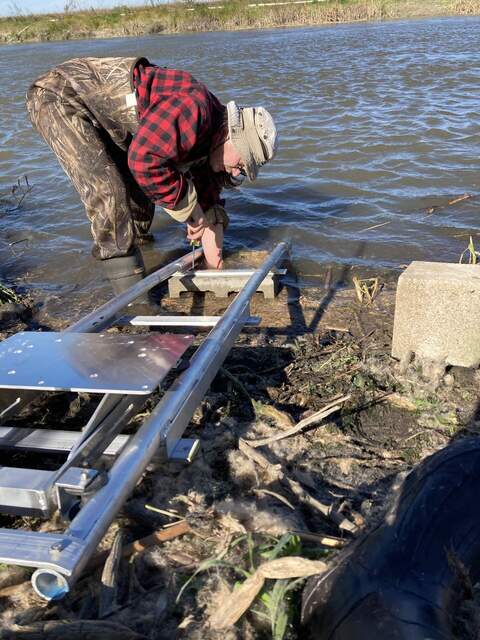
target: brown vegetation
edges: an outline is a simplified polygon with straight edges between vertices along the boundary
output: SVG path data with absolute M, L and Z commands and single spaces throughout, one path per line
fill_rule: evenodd
M 122 36 L 138 36 L 159 33 L 171 33 L 224 30 L 253 29 L 379 20 L 416 17 L 480 14 L 480 0 L 426 0 L 420 3 L 409 0 L 351 0 L 343 2 L 339 0 L 309 1 L 304 4 L 280 4 L 276 6 L 259 6 L 247 0 L 230 0 L 222 4 L 218 0 L 209 5 L 192 2 L 140 7 L 120 7 L 110 10 L 97 10 L 33 16 L 23 15 L 0 19 L 0 42 L 8 43 Z
M 480 12 L 480 0 L 457 0 L 453 6 L 455 13 L 462 15 L 478 15 Z

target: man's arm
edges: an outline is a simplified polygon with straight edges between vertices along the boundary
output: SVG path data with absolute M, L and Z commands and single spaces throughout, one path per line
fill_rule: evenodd
M 200 104 L 187 95 L 181 100 L 175 95 L 150 107 L 144 112 L 140 127 L 129 148 L 129 166 L 135 179 L 150 199 L 164 208 L 169 215 L 178 221 L 187 223 L 187 237 L 192 240 L 202 238 L 207 266 L 218 269 L 222 265 L 221 254 L 223 243 L 223 230 L 228 220 L 220 199 L 221 187 L 215 179 L 207 160 L 185 176 L 177 165 L 197 156 L 202 147 L 208 151 L 211 132 L 211 120 L 208 103 Z M 210 233 L 202 237 L 208 228 Z

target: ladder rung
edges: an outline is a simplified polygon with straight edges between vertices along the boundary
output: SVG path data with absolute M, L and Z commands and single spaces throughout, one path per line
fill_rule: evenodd
M 82 432 L 74 431 L 43 429 L 27 429 L 19 427 L 0 427 L 0 448 L 28 450 L 35 450 L 49 452 L 64 452 L 69 453 L 83 433 Z M 120 451 L 129 439 L 129 435 L 118 435 L 106 449 L 104 455 L 114 456 Z
M 201 327 L 211 327 L 215 326 L 221 318 L 221 316 L 135 316 L 130 320 L 130 324 L 137 326 L 146 326 Z M 245 319 L 245 326 L 258 326 L 262 319 L 258 316 L 251 316 Z
M 85 547 L 85 543 L 80 539 L 65 535 L 61 533 L 46 533 L 38 531 L 26 531 L 19 529 L 12 530 L 0 528 L 0 562 L 25 566 L 46 567 L 56 569 L 56 559 L 60 561 L 63 572 L 67 575 L 71 575 L 71 567 L 75 560 Z M 59 546 L 62 550 L 60 558 L 52 551 Z
M 243 268 L 237 269 L 224 269 L 220 270 L 212 269 L 203 269 L 192 271 L 186 273 L 182 272 L 175 272 L 172 277 L 187 278 L 194 278 L 209 279 L 213 278 L 221 280 L 225 280 L 229 278 L 240 278 L 249 279 L 256 271 L 255 269 Z M 271 277 L 275 275 L 286 275 L 288 269 L 282 268 L 272 268 L 266 275 L 265 277 Z
M 24 468 L 4 467 L 0 467 L 0 504 L 3 512 L 7 512 L 15 514 L 40 515 L 48 516 L 50 509 L 47 495 L 51 485 L 52 471 Z

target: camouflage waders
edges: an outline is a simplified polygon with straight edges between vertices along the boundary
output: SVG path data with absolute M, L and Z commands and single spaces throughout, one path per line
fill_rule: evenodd
M 32 84 L 27 93 L 27 109 L 32 123 L 55 153 L 62 167 L 73 183 L 85 207 L 94 240 L 93 256 L 102 260 L 127 255 L 132 252 L 136 236 L 147 233 L 152 222 L 154 207 L 135 181 L 128 167 L 127 156 L 128 145 L 139 127 L 135 104 L 132 98 L 133 87 L 132 76 L 137 58 L 79 58 L 63 63 L 39 78 Z

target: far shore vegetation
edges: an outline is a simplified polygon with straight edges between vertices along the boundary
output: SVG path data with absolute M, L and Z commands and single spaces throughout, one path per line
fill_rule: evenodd
M 19 8 L 17 15 L 0 19 L 0 44 L 91 38 L 104 38 L 209 31 L 270 28 L 342 23 L 348 22 L 405 19 L 411 18 L 480 15 L 480 0 L 267 0 L 217 0 L 209 2 L 190 0 L 166 3 L 159 0 L 148 0 L 146 6 L 137 7 L 117 6 L 112 9 L 76 11 L 76 0 L 66 0 L 64 12 L 55 14 L 27 15 Z

